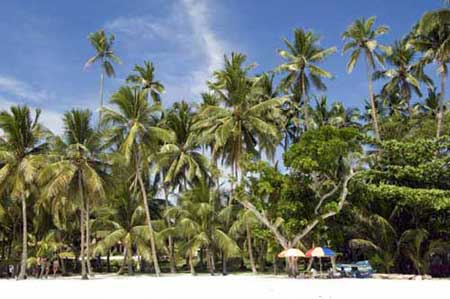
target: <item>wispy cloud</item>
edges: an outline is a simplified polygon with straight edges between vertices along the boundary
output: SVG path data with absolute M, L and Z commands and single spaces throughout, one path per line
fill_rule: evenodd
M 217 3 L 211 0 L 179 0 L 172 3 L 167 15 L 160 16 L 144 15 L 128 17 L 120 17 L 106 23 L 105 27 L 118 34 L 127 53 L 140 53 L 140 59 L 152 58 L 157 66 L 157 76 L 166 85 L 167 93 L 163 99 L 171 101 L 182 99 L 194 100 L 198 98 L 200 93 L 206 89 L 206 82 L 210 77 L 213 71 L 221 66 L 223 56 L 229 49 L 227 42 L 216 33 L 213 27 L 212 20 L 216 18 L 218 10 L 213 8 Z M 138 57 L 129 57 L 134 60 Z
M 16 98 L 33 102 L 38 103 L 49 100 L 51 96 L 48 92 L 35 87 L 27 83 L 10 76 L 0 75 L 0 92 L 10 95 Z

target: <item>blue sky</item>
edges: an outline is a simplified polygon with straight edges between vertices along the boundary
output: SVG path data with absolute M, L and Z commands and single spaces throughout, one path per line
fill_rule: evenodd
M 221 66 L 224 54 L 237 51 L 247 54 L 249 62 L 257 62 L 257 72 L 269 70 L 281 62 L 276 50 L 282 47 L 281 37 L 291 38 L 293 29 L 299 27 L 313 30 L 322 36 L 321 44 L 325 47 L 337 46 L 340 51 L 342 44 L 340 35 L 353 20 L 360 17 L 378 16 L 377 24 L 387 24 L 392 31 L 381 40 L 386 44 L 403 36 L 426 10 L 442 7 L 442 0 L 258 0 L 103 0 L 89 1 L 85 0 L 69 1 L 32 0 L 28 1 L 3 0 L 0 12 L 0 34 L 2 41 L 0 48 L 0 108 L 5 108 L 12 104 L 26 104 L 44 109 L 43 119 L 46 125 L 57 132 L 61 130 L 61 113 L 73 107 L 86 107 L 95 110 L 98 105 L 99 69 L 95 66 L 87 70 L 83 69 L 84 62 L 95 53 L 87 41 L 87 34 L 102 27 L 116 35 L 115 52 L 123 59 L 123 64 L 116 67 L 117 76 L 106 81 L 106 96 L 110 94 L 120 86 L 134 64 L 149 60 L 153 61 L 157 67 L 156 76 L 166 86 L 167 92 L 162 99 L 166 105 L 178 100 L 198 101 L 200 92 L 204 90 L 206 81 L 213 70 Z M 348 57 L 344 57 L 338 52 L 322 66 L 335 75 L 335 79 L 327 82 L 329 100 L 340 100 L 349 105 L 358 106 L 366 96 L 367 90 L 363 65 L 357 65 L 356 70 L 350 75 L 345 72 L 345 65 Z

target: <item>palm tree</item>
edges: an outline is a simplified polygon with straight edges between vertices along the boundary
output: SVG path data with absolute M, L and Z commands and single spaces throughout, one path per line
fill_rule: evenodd
M 98 151 L 99 147 L 98 133 L 91 127 L 91 119 L 92 115 L 89 110 L 72 110 L 65 113 L 63 118 L 64 126 L 64 137 L 58 141 L 57 151 L 50 157 L 53 161 L 46 166 L 40 174 L 38 180 L 41 186 L 45 186 L 41 197 L 51 199 L 55 202 L 65 201 L 68 198 L 77 202 L 77 206 L 80 210 L 80 231 L 81 239 L 80 252 L 82 272 L 82 279 L 88 279 L 86 267 L 90 267 L 86 259 L 86 255 L 89 260 L 89 219 L 91 202 L 105 198 L 104 181 L 104 164 L 100 159 Z
M 144 66 L 135 65 L 134 70 L 134 74 L 129 75 L 126 80 L 129 83 L 135 84 L 139 86 L 143 89 L 147 91 L 155 103 L 160 103 L 161 99 L 160 100 L 160 95 L 165 92 L 164 86 L 158 81 L 154 80 L 154 75 L 155 69 L 152 63 L 148 61 L 144 61 Z
M 181 187 L 180 189 L 187 190 L 187 183 L 194 183 L 208 176 L 209 162 L 207 158 L 199 152 L 201 145 L 198 135 L 193 129 L 193 119 L 194 115 L 191 108 L 186 102 L 182 101 L 174 104 L 172 109 L 166 114 L 161 125 L 167 129 L 174 133 L 175 139 L 173 143 L 168 143 L 161 147 L 159 151 L 151 159 L 155 161 L 159 169 L 166 169 L 164 179 L 164 183 L 173 187 Z
M 422 64 L 414 62 L 415 52 L 412 48 L 407 47 L 407 40 L 405 39 L 400 41 L 395 42 L 391 52 L 386 57 L 386 61 L 394 68 L 381 71 L 376 71 L 373 76 L 374 80 L 387 77 L 388 81 L 382 88 L 381 93 L 384 97 L 388 97 L 394 93 L 398 93 L 404 102 L 407 103 L 409 115 L 412 116 L 413 112 L 411 101 L 412 91 L 419 97 L 423 96 L 420 90 L 420 82 L 423 81 L 427 83 L 429 87 L 433 84 L 430 78 L 424 74 Z
M 40 166 L 42 162 L 42 154 L 47 146 L 44 139 L 48 133 L 39 122 L 40 110 L 35 110 L 34 116 L 28 106 L 12 106 L 9 112 L 3 109 L 0 113 L 0 128 L 4 134 L 0 140 L 0 160 L 2 166 L 0 170 L 0 193 L 7 194 L 15 201 L 20 201 L 22 212 L 22 249 L 20 273 L 17 279 L 25 279 L 28 253 L 27 248 L 28 227 L 27 222 L 27 201 L 31 194 L 34 183 Z
M 197 252 L 203 248 L 206 250 L 208 267 L 210 272 L 213 273 L 214 261 L 214 247 L 222 251 L 225 256 L 233 256 L 239 253 L 240 250 L 236 243 L 222 228 L 223 217 L 221 214 L 222 208 L 218 197 L 215 190 L 210 187 L 204 179 L 193 188 L 185 192 L 180 199 L 177 206 L 172 207 L 165 211 L 165 215 L 175 220 L 175 226 L 165 231 L 184 240 L 182 247 L 189 261 L 191 273 L 195 275 L 194 258 Z
M 368 82 L 369 98 L 371 106 L 371 114 L 372 124 L 376 140 L 381 142 L 374 92 L 373 93 L 372 74 L 376 67 L 376 62 L 384 65 L 384 58 L 381 52 L 378 51 L 379 49 L 385 52 L 389 53 L 389 49 L 379 44 L 375 38 L 388 32 L 388 27 L 383 25 L 376 28 L 372 28 L 376 19 L 374 16 L 367 19 L 363 18 L 359 19 L 352 23 L 342 35 L 343 38 L 346 42 L 343 48 L 343 54 L 352 49 L 352 53 L 349 61 L 347 65 L 347 71 L 351 73 L 362 51 L 365 56 L 367 78 Z
M 144 179 L 149 165 L 148 160 L 149 156 L 157 152 L 162 142 L 170 142 L 174 139 L 170 131 L 157 127 L 158 116 L 157 114 L 161 109 L 158 104 L 150 106 L 147 100 L 147 91 L 134 87 L 125 86 L 120 88 L 117 92 L 112 95 L 110 103 L 117 107 L 117 111 L 112 109 L 106 108 L 103 109 L 104 115 L 103 123 L 110 125 L 110 142 L 120 143 L 120 151 L 124 156 L 128 165 L 133 168 L 133 182 L 131 187 L 135 192 L 139 191 L 142 198 L 142 204 L 145 211 L 147 224 L 149 231 L 152 256 L 156 275 L 160 276 L 160 271 L 157 257 L 155 239 L 148 202 L 146 186 Z
M 448 74 L 448 69 L 447 65 L 450 60 L 450 9 L 442 9 L 436 11 L 428 12 L 424 14 L 409 41 L 409 44 L 419 51 L 423 53 L 422 62 L 427 63 L 434 62 L 437 66 L 437 70 L 440 76 L 441 84 L 440 88 L 441 88 L 439 105 L 439 109 L 437 115 L 437 122 L 436 137 L 439 138 L 442 134 L 445 94 L 446 78 Z
M 352 127 L 350 126 L 358 127 L 359 125 L 360 114 L 358 108 L 347 108 L 340 102 L 333 102 L 329 108 L 327 96 L 323 96 L 315 99 L 316 103 L 316 107 L 312 111 L 312 120 L 316 128 L 322 126 L 327 125 L 331 125 L 337 127 Z
M 233 53 L 230 60 L 225 56 L 225 69 L 215 72 L 215 81 L 209 83 L 209 87 L 220 100 L 220 105 L 204 105 L 198 116 L 193 128 L 198 131 L 208 144 L 214 143 L 212 152 L 214 160 L 221 157 L 223 162 L 232 166 L 232 172 L 237 178 L 241 160 L 246 152 L 257 156 L 261 155 L 258 149 L 258 141 L 264 140 L 267 149 L 269 144 L 273 147 L 277 146 L 281 139 L 281 134 L 277 119 L 281 117 L 280 107 L 284 99 L 276 98 L 263 100 L 259 94 L 258 78 L 248 78 L 248 73 L 253 66 L 244 66 L 246 55 Z M 270 155 L 270 150 L 265 152 Z
M 111 198 L 110 207 L 108 213 L 110 216 L 104 225 L 105 227 L 106 236 L 96 244 L 95 253 L 104 254 L 120 242 L 124 247 L 124 265 L 127 265 L 129 275 L 133 274 L 132 266 L 133 262 L 132 258 L 133 248 L 137 248 L 138 253 L 146 259 L 150 260 L 150 252 L 148 249 L 149 236 L 147 227 L 145 224 L 145 212 L 139 201 L 132 197 L 126 189 Z
M 114 33 L 108 36 L 103 29 L 88 35 L 88 39 L 91 44 L 95 50 L 96 54 L 87 60 L 84 67 L 86 68 L 99 61 L 101 67 L 100 82 L 100 102 L 99 123 L 101 118 L 101 109 L 103 106 L 104 82 L 104 76 L 111 77 L 115 76 L 115 71 L 113 65 L 113 63 L 121 64 L 120 58 L 114 54 L 112 47 L 115 39 Z
M 278 53 L 286 62 L 278 66 L 276 69 L 279 72 L 287 73 L 286 77 L 283 78 L 280 85 L 284 90 L 297 89 L 298 98 L 301 102 L 297 103 L 298 106 L 303 105 L 304 123 L 305 130 L 307 130 L 309 118 L 308 113 L 309 105 L 309 101 L 308 97 L 311 85 L 320 91 L 326 90 L 326 86 L 323 82 L 323 78 L 332 78 L 332 74 L 317 65 L 323 62 L 327 57 L 336 52 L 336 47 L 327 48 L 325 49 L 319 46 L 320 37 L 312 32 L 301 29 L 294 29 L 294 42 L 292 43 L 284 38 L 283 40 L 288 50 L 279 50 Z

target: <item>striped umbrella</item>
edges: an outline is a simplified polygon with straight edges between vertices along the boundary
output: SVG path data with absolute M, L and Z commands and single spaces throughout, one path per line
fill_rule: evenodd
M 301 250 L 294 248 L 290 248 L 288 249 L 283 251 L 278 254 L 279 259 L 280 258 L 293 257 L 305 257 L 305 255 Z
M 320 257 L 318 258 L 325 257 L 332 257 L 336 256 L 336 253 L 329 248 L 325 247 L 316 247 L 307 251 L 305 255 L 307 257 Z
M 336 253 L 330 249 L 326 247 L 314 247 L 306 252 L 305 256 L 308 257 L 312 258 L 317 257 L 319 258 L 320 270 L 321 275 L 322 273 L 322 265 L 321 258 L 324 257 L 329 257 L 331 258 L 336 256 Z

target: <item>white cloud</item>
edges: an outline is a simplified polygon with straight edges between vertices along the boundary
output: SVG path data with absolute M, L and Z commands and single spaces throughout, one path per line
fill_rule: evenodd
M 171 5 L 167 15 L 157 17 L 150 15 L 146 15 L 126 17 L 120 17 L 106 23 L 105 27 L 116 33 L 122 42 L 118 42 L 118 46 L 126 47 L 127 53 L 139 53 L 139 58 L 133 55 L 132 59 L 152 59 L 158 67 L 156 71 L 158 77 L 166 87 L 167 93 L 163 98 L 170 101 L 183 99 L 190 100 L 198 98 L 199 94 L 206 89 L 206 81 L 211 78 L 212 72 L 221 67 L 224 55 L 229 47 L 226 42 L 217 35 L 213 28 L 212 19 L 217 17 L 218 10 L 214 9 L 215 1 L 209 0 L 178 0 Z
M 0 75 L 0 92 L 6 93 L 12 96 L 38 103 L 51 99 L 51 95 L 47 92 L 39 89 L 25 82 L 19 80 L 10 76 Z

